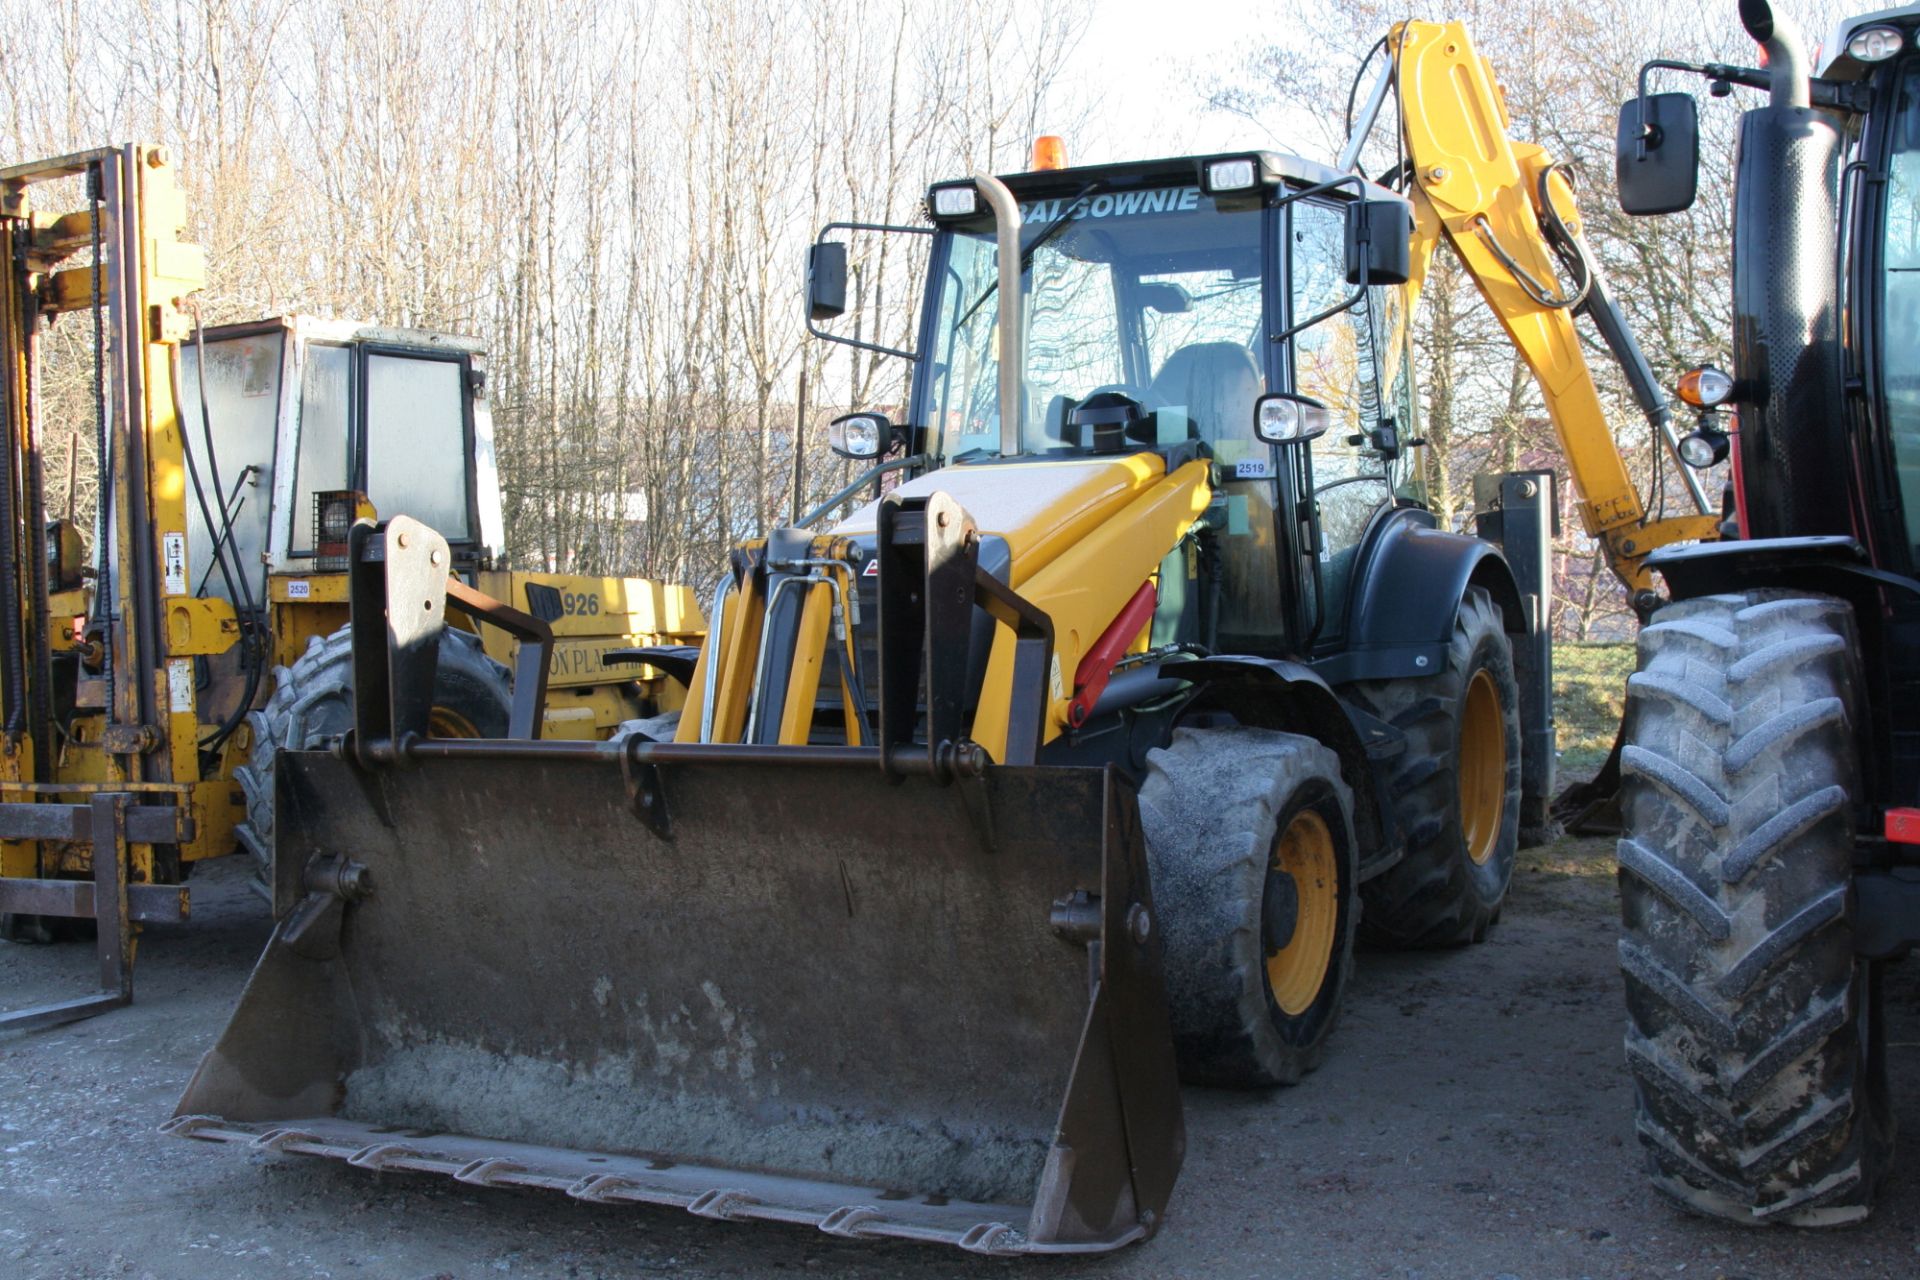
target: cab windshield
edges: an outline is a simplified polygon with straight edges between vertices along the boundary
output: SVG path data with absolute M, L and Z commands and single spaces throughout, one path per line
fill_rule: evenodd
M 1154 416 L 1151 443 L 1190 439 L 1252 441 L 1252 406 L 1264 387 L 1261 210 L 1220 210 L 1195 186 L 1164 186 L 1038 200 L 1022 206 L 1022 305 L 1028 354 L 1020 452 L 1041 455 L 1083 445 L 1067 416 L 1075 404 L 1100 391 L 1118 391 L 1140 402 Z M 992 221 L 985 217 L 953 234 L 940 283 L 929 407 L 946 459 L 999 450 L 997 249 Z

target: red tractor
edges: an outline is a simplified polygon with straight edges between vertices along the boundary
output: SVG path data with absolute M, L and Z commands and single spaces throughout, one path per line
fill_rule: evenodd
M 1648 93 L 1648 74 L 1658 68 L 1764 90 L 1768 100 L 1740 120 L 1735 200 L 1733 370 L 1700 370 L 1687 389 L 1702 418 L 1682 452 L 1694 466 L 1733 457 L 1726 539 L 1651 556 L 1670 594 L 1643 627 L 1623 732 L 1620 861 L 1629 1061 L 1636 1083 L 1638 1130 L 1660 1190 L 1692 1210 L 1739 1221 L 1826 1225 L 1864 1218 L 1891 1151 L 1879 970 L 1920 940 L 1920 474 L 1920 54 L 1920 5 L 1843 21 L 1815 59 L 1764 0 L 1741 0 L 1741 22 L 1763 49 L 1765 69 L 1656 61 L 1641 71 L 1641 93 L 1622 107 L 1617 158 L 1621 203 L 1629 214 L 1671 213 L 1692 203 L 1698 151 L 1695 103 L 1687 93 Z

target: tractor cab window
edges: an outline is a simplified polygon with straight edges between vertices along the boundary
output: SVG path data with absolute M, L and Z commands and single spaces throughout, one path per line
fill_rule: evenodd
M 1294 391 L 1317 399 L 1331 411 L 1332 427 L 1310 445 L 1310 483 L 1320 529 L 1319 563 L 1323 597 L 1316 605 L 1322 638 L 1336 634 L 1342 629 L 1352 570 L 1360 542 L 1375 513 L 1396 496 L 1393 470 L 1364 434 L 1397 411 L 1383 402 L 1382 332 L 1405 323 L 1391 312 L 1399 300 L 1389 289 L 1369 289 L 1360 304 L 1295 335 L 1292 341 Z M 1288 237 L 1292 315 L 1304 319 L 1344 300 L 1353 292 L 1345 277 L 1344 210 L 1337 206 L 1302 201 L 1294 206 Z M 1409 394 L 1402 341 L 1396 334 L 1391 345 L 1402 397 Z M 1390 381 L 1384 391 L 1397 390 Z
M 1077 404 L 1098 392 L 1118 392 L 1140 403 L 1148 418 L 1132 430 L 1135 445 L 1205 442 L 1214 460 L 1214 502 L 1206 514 L 1209 558 L 1221 581 L 1215 636 L 1220 645 L 1256 654 L 1288 652 L 1291 616 L 1283 592 L 1292 566 L 1282 565 L 1280 503 L 1282 454 L 1253 435 L 1254 404 L 1268 387 L 1269 332 L 1262 225 L 1277 214 L 1258 207 L 1221 209 L 1194 186 L 1100 191 L 1023 205 L 1023 239 L 1027 246 L 1023 293 L 1027 354 L 1021 452 L 1039 456 L 1082 456 L 1092 442 L 1080 439 L 1069 415 Z M 996 246 L 990 218 L 946 232 L 934 315 L 933 356 L 925 389 L 926 419 L 939 430 L 946 459 L 998 451 Z
M 1892 132 L 1887 181 L 1882 187 L 1886 200 L 1882 254 L 1884 312 L 1880 327 L 1886 415 L 1898 472 L 1902 503 L 1915 563 L 1920 563 L 1920 345 L 1911 338 L 1920 327 L 1920 63 L 1909 62 L 1901 75 Z
M 402 513 L 422 521 L 456 544 L 470 539 L 467 427 L 462 389 L 464 366 L 456 360 L 422 358 L 374 351 L 366 357 L 364 490 L 383 520 Z
M 1035 200 L 1023 206 L 1023 315 L 1027 353 L 1020 451 L 1029 455 L 1072 454 L 1087 448 L 1068 420 L 1073 407 L 1097 392 L 1116 391 L 1139 402 L 1152 419 L 1136 442 L 1161 443 L 1197 438 L 1234 453 L 1251 441 L 1252 406 L 1265 384 L 1262 368 L 1260 209 L 1220 210 L 1194 186 L 1171 186 Z M 984 217 L 945 234 L 926 413 L 946 459 L 999 450 L 997 252 L 992 221 Z
M 1092 388 L 1126 383 L 1121 344 L 1115 339 L 1121 328 L 1111 263 L 1081 260 L 1065 254 L 1043 252 L 1035 256 L 1026 319 L 1029 394 L 1034 403 L 1049 407 L 1044 426 L 1048 444 L 1066 444 L 1059 429 L 1065 419 L 1059 406 L 1085 397 Z
M 184 566 L 184 592 L 230 598 L 227 577 L 216 570 L 213 550 L 217 539 L 229 563 L 257 571 L 267 542 L 276 435 L 280 410 L 285 336 L 278 331 L 206 339 L 204 343 L 205 371 L 201 368 L 202 343 L 190 342 L 181 346 L 179 395 L 184 441 L 194 466 L 184 481 L 188 532 Z M 255 581 L 249 589 L 257 599 L 261 585 Z
M 315 497 L 318 493 L 351 488 L 349 414 L 351 349 L 345 346 L 309 344 L 302 368 L 294 499 L 289 550 L 298 557 L 314 554 Z
M 316 495 L 346 489 L 364 491 L 382 520 L 404 513 L 429 525 L 456 544 L 473 539 L 468 408 L 463 360 L 350 344 L 311 342 L 304 347 L 288 550 L 295 557 L 313 556 Z

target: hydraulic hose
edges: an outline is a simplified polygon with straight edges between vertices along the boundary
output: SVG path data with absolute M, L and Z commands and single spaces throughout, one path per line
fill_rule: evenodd
M 232 601 L 243 616 L 242 643 L 253 650 L 250 657 L 243 650 L 242 661 L 247 676 L 241 699 L 216 730 L 199 744 L 203 750 L 217 751 L 244 720 L 257 695 L 265 654 L 260 642 L 261 620 L 255 608 L 245 565 L 238 562 L 237 540 L 233 536 L 231 515 L 222 501 L 220 524 L 215 523 L 190 445 L 190 434 L 183 425 L 181 433 L 182 452 L 211 543 L 215 560 Z M 195 328 L 194 337 L 199 376 L 198 401 L 209 474 L 217 498 L 222 492 L 208 409 L 209 372 L 204 341 L 204 326 L 196 298 L 193 303 Z M 237 559 L 230 572 L 227 555 L 230 551 Z M 176 371 L 175 402 L 180 401 Z

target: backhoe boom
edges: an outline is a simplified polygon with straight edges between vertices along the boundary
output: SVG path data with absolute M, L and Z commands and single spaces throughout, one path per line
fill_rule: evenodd
M 1598 268 L 1585 251 L 1571 185 L 1542 146 L 1513 140 L 1501 91 L 1488 63 L 1475 51 L 1462 23 L 1409 22 L 1396 25 L 1388 40 L 1411 179 L 1407 190 L 1415 211 L 1408 304 L 1415 307 L 1436 247 L 1444 241 L 1454 250 L 1530 370 L 1540 389 L 1576 488 L 1583 528 L 1601 541 L 1612 572 L 1636 595 L 1653 586 L 1643 560 L 1657 546 L 1718 537 L 1717 523 L 1692 477 L 1674 457 L 1697 512 L 1671 517 L 1645 509 L 1609 427 L 1598 389 L 1574 324 L 1575 314 L 1587 314 L 1619 362 L 1640 405 L 1672 453 L 1671 413 Z

